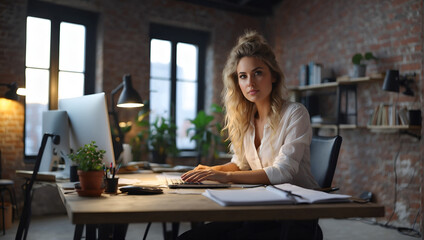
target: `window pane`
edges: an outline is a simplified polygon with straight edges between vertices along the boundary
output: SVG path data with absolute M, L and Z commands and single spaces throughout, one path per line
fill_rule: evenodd
M 77 97 L 83 96 L 84 94 L 84 74 L 80 73 L 59 72 L 59 83 L 58 98 L 61 99 Z
M 26 66 L 29 67 L 45 68 L 49 68 L 50 62 L 50 43 L 51 25 L 51 21 L 46 19 L 39 18 L 33 17 L 27 17 L 27 25 L 26 48 Z
M 171 84 L 169 80 L 165 80 L 151 79 L 150 82 L 150 107 L 151 111 L 150 116 L 150 122 L 154 122 L 157 117 L 163 117 L 169 120 L 170 116 L 170 98 Z
M 42 112 L 48 110 L 48 101 L 49 79 L 49 71 L 45 70 L 26 68 L 26 82 L 25 84 L 27 93 L 26 98 L 25 121 L 25 155 L 37 155 L 38 149 L 41 142 L 42 134 Z
M 85 26 L 82 25 L 63 22 L 61 22 L 60 27 L 60 36 L 59 59 L 59 70 L 73 71 L 78 72 L 84 72 L 85 43 L 85 33 L 86 31 Z
M 196 81 L 197 77 L 197 71 L 198 47 L 194 45 L 190 44 L 182 43 L 178 43 L 177 46 L 177 78 L 181 80 L 190 81 Z
M 150 58 L 151 67 L 150 71 L 152 79 L 153 78 L 162 78 L 169 79 L 171 75 L 170 73 L 171 69 L 171 42 L 162 40 L 155 39 L 151 39 L 151 47 Z
M 177 147 L 180 149 L 195 149 L 195 141 L 190 141 L 190 137 L 185 134 L 188 128 L 192 127 L 189 119 L 194 119 L 196 115 L 197 104 L 197 69 L 198 47 L 191 44 L 181 43 L 177 43 L 177 88 L 176 97 L 177 95 L 176 104 L 176 123 L 178 128 L 177 135 Z
M 193 119 L 196 117 L 196 113 L 197 105 L 196 107 L 197 99 L 197 82 L 189 82 L 177 81 L 177 93 L 176 114 L 177 136 L 177 147 L 180 149 L 195 149 L 195 141 L 190 141 L 190 137 L 187 134 L 187 129 L 192 127 L 192 125 L 188 119 Z

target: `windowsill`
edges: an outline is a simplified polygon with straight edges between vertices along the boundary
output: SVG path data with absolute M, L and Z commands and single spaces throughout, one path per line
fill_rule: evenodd
M 182 151 L 178 153 L 175 157 L 180 158 L 196 158 L 198 156 L 197 152 L 193 151 Z
M 193 151 L 182 151 L 177 155 L 174 157 L 181 158 L 197 158 L 197 152 Z M 221 159 L 226 159 L 226 158 L 230 159 L 232 158 L 232 154 L 223 152 L 219 152 L 218 154 L 218 158 Z

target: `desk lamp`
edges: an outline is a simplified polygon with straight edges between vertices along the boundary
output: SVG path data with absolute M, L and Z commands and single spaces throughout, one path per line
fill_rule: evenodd
M 116 88 L 112 90 L 111 95 L 111 109 L 110 113 L 113 118 L 115 126 L 118 132 L 118 136 L 113 136 L 113 145 L 115 157 L 115 160 L 119 160 L 118 159 L 123 150 L 122 142 L 123 140 L 123 134 L 119 125 L 118 119 L 118 115 L 115 109 L 114 95 L 123 88 L 123 89 L 116 105 L 117 106 L 123 108 L 128 108 L 143 107 L 144 105 L 142 99 L 135 89 L 133 88 L 131 80 L 131 74 L 127 74 L 123 76 L 123 80 Z
M 10 89 L 5 93 L 4 97 L 8 99 L 18 101 L 19 99 L 19 95 L 23 96 L 24 95 L 23 92 L 24 91 L 22 88 L 18 88 L 16 82 L 13 82 L 9 84 L 4 83 L 0 83 L 0 86 L 6 86 Z
M 406 90 L 402 93 L 409 96 L 414 96 L 414 92 L 412 90 L 410 86 L 414 81 L 413 78 L 415 75 L 415 73 L 411 75 L 400 76 L 398 70 L 387 70 L 382 89 L 386 91 L 399 92 L 399 86 L 403 86 Z

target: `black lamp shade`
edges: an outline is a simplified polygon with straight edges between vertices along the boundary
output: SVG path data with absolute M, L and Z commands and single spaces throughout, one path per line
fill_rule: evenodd
M 140 107 L 144 106 L 142 99 L 135 89 L 133 88 L 131 80 L 131 75 L 125 75 L 123 78 L 123 82 L 124 86 L 117 103 L 118 108 L 119 107 Z
M 16 92 L 18 88 L 17 89 L 17 85 L 16 82 L 13 82 L 13 83 L 5 85 L 10 89 L 6 92 L 4 97 L 8 99 L 18 101 L 19 99 L 19 97 L 17 93 Z
M 397 70 L 387 70 L 383 85 L 382 89 L 386 91 L 399 92 L 399 71 Z

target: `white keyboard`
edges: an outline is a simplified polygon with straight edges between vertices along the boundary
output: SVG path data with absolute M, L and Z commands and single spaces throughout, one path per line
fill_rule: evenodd
M 193 183 L 184 181 L 180 178 L 166 178 L 167 183 L 168 187 L 173 189 L 178 188 L 227 188 L 231 187 L 231 184 L 216 183 L 206 182 Z

